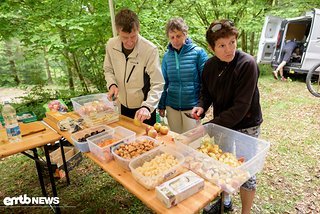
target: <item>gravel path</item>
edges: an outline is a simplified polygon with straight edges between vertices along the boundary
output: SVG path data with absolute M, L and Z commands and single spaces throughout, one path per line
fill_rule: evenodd
M 9 100 L 11 102 L 19 102 L 19 98 L 18 97 L 26 96 L 28 92 L 25 90 L 24 90 L 17 88 L 6 88 L 0 87 L 0 104 L 2 104 L 5 100 Z

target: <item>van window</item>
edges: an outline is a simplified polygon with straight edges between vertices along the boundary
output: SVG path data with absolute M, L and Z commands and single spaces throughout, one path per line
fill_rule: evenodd
M 306 39 L 309 33 L 310 29 L 311 19 L 310 21 L 294 22 L 288 24 L 288 26 L 285 40 L 294 40 L 304 42 Z

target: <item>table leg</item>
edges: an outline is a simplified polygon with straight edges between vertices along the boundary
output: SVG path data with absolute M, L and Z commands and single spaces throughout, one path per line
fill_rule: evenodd
M 67 185 L 71 184 L 70 183 L 69 175 L 68 173 L 68 169 L 67 165 L 64 151 L 63 147 L 63 143 L 67 141 L 64 139 L 60 139 L 59 143 L 60 145 L 61 152 L 63 163 L 65 173 L 67 182 Z
M 224 197 L 225 193 L 223 190 L 220 195 L 221 195 L 220 198 L 221 196 L 221 200 L 220 213 L 223 214 L 224 212 Z
M 43 172 L 41 167 L 40 162 L 37 151 L 36 147 L 35 149 L 32 149 L 34 155 L 34 159 L 36 166 L 37 171 L 40 184 L 42 192 L 42 195 L 45 197 L 47 197 L 47 193 L 45 187 L 43 176 Z
M 52 169 L 51 162 L 48 149 L 48 145 L 44 145 L 45 154 L 46 158 L 47 165 L 49 173 L 50 181 L 52 189 L 52 192 L 54 197 L 58 197 L 57 194 L 57 192 L 55 183 Z M 61 213 L 60 209 L 59 204 L 55 206 L 55 209 L 56 213 Z

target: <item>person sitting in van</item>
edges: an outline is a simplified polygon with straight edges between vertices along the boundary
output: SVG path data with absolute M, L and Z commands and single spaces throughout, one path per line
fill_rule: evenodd
M 275 79 L 278 79 L 278 74 L 279 72 L 282 81 L 284 81 L 286 80 L 283 75 L 283 68 L 286 64 L 286 63 L 290 61 L 291 56 L 293 52 L 297 46 L 297 43 L 293 40 L 288 40 L 285 45 L 282 51 L 282 57 L 283 55 L 282 61 L 278 66 L 274 72 L 273 70 L 273 75 Z

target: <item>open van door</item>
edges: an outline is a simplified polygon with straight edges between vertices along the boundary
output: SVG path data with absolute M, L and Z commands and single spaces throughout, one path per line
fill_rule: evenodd
M 272 60 L 274 55 L 276 46 L 277 44 L 279 33 L 281 29 L 281 25 L 283 20 L 285 19 L 280 18 L 280 17 L 266 16 L 264 25 L 261 34 L 257 56 L 257 63 L 271 63 Z
M 312 68 L 315 65 L 320 62 L 320 27 L 319 29 L 320 23 L 320 10 L 318 9 L 314 9 L 313 11 L 309 12 L 309 15 L 313 16 L 313 20 L 311 24 L 311 27 L 309 35 L 307 38 L 307 42 L 309 43 L 306 50 L 303 67 L 304 70 L 308 70 Z

